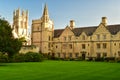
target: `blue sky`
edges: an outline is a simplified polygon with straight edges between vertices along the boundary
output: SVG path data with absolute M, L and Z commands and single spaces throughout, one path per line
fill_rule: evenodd
M 0 14 L 1 16 L 6 18 L 10 23 L 12 23 L 13 15 L 13 11 L 18 8 L 23 9 L 28 9 L 29 13 L 29 25 L 31 28 L 32 20 L 35 19 L 39 19 L 42 15 L 42 11 L 45 3 L 47 3 L 49 11 L 50 18 L 54 21 L 55 29 L 61 28 L 65 28 L 68 24 L 69 26 L 69 22 L 71 19 L 75 20 L 77 28 L 78 27 L 95 26 L 99 25 L 102 16 L 106 16 L 108 19 L 108 24 L 120 24 L 120 0 L 0 0 Z

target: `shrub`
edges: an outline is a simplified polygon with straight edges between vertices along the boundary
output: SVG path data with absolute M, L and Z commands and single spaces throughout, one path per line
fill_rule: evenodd
M 16 53 L 13 57 L 12 63 L 13 62 L 25 62 L 25 58 L 24 55 L 26 54 L 19 53 L 17 55 Z
M 29 52 L 25 54 L 25 62 L 39 62 L 43 60 L 43 58 L 42 54 L 37 53 L 33 52 Z
M 115 57 L 107 57 L 103 59 L 105 60 L 103 61 L 111 62 L 115 62 Z
M 1 63 L 5 63 L 9 62 L 8 55 L 0 53 L 0 61 Z

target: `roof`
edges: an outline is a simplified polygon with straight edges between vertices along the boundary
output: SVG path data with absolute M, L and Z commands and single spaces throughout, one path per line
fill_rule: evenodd
M 81 33 L 84 32 L 86 33 L 86 35 L 90 36 L 94 33 L 98 26 L 94 26 L 90 27 L 83 27 L 75 28 L 72 30 L 75 35 L 76 36 L 80 36 Z M 114 35 L 118 32 L 120 31 L 120 24 L 116 24 L 118 25 L 109 25 L 106 27 L 111 34 Z M 54 30 L 54 37 L 56 38 L 60 36 L 64 30 L 65 29 L 56 29 L 58 30 Z
M 107 28 L 111 34 L 116 35 L 114 34 L 118 34 L 116 33 L 120 31 L 120 24 L 116 24 L 118 25 L 108 25 Z
M 64 30 L 65 29 L 57 29 L 55 30 L 54 31 L 54 36 L 55 38 L 60 36 Z

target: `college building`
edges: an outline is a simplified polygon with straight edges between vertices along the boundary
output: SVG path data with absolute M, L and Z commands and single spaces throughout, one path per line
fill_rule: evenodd
M 42 17 L 39 19 L 33 20 L 32 23 L 31 40 L 32 45 L 39 47 L 39 51 L 42 53 L 50 55 L 55 57 L 64 58 L 76 58 L 81 57 L 85 59 L 85 58 L 90 57 L 98 57 L 96 58 L 105 57 L 120 57 L 120 24 L 116 24 L 110 25 L 107 24 L 107 17 L 102 17 L 102 18 L 100 22 L 101 23 L 96 26 L 82 27 L 77 27 L 74 20 L 70 20 L 70 24 L 63 29 L 54 29 L 54 24 L 52 20 L 51 20 L 49 16 L 48 9 L 47 5 L 45 5 Z

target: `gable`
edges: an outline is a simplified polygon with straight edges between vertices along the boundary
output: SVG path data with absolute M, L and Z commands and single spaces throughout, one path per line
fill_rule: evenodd
M 102 24 L 100 24 L 97 28 L 93 34 L 109 34 L 110 33 L 108 29 Z
M 61 36 L 65 36 L 74 35 L 74 34 L 70 28 L 68 27 L 66 27 L 60 36 L 61 38 Z

